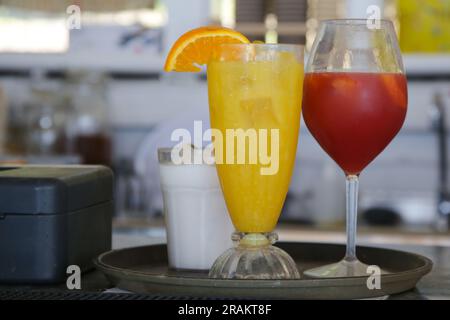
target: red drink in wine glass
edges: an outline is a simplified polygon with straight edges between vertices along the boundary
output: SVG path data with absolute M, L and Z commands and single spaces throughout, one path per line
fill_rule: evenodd
M 356 236 L 359 175 L 366 166 L 380 154 L 396 135 L 402 126 L 405 119 L 407 108 L 407 85 L 400 51 L 392 22 L 380 19 L 379 26 L 374 26 L 365 19 L 344 19 L 342 20 L 326 20 L 321 22 L 306 66 L 303 93 L 303 113 L 305 122 L 314 137 L 325 151 L 336 161 L 346 175 L 346 221 L 347 243 L 345 256 L 341 261 L 307 270 L 303 273 L 312 277 L 344 277 L 367 276 L 367 265 L 359 261 L 356 254 Z
M 319 72 L 306 74 L 304 85 L 304 101 L 303 115 L 308 128 L 324 150 L 333 158 L 346 174 L 358 174 L 384 149 L 400 130 L 405 119 L 407 107 L 407 91 L 406 80 L 404 74 L 384 73 Z

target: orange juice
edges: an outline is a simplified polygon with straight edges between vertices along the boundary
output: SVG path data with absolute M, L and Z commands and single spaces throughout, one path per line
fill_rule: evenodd
M 249 233 L 269 232 L 273 230 L 279 217 L 288 189 L 294 165 L 299 131 L 303 78 L 303 62 L 290 52 L 279 51 L 268 57 L 246 61 L 216 59 L 209 62 L 207 70 L 211 127 L 220 130 L 224 138 L 224 145 L 219 151 L 216 142 L 216 162 L 218 153 L 222 153 L 225 160 L 228 151 L 225 146 L 229 141 L 226 135 L 227 129 L 260 130 L 267 129 L 268 152 L 274 160 L 277 156 L 278 165 L 268 174 L 263 174 L 263 168 L 267 168 L 267 163 L 250 163 L 251 154 L 250 139 L 245 140 L 245 150 L 247 154 L 245 163 L 229 163 L 224 161 L 216 165 L 225 200 L 234 225 L 238 231 Z M 279 140 L 276 148 L 272 147 L 275 137 Z M 253 156 L 258 157 L 261 152 L 259 148 Z M 278 132 L 278 137 L 272 134 L 272 128 Z M 263 139 L 259 136 L 259 147 Z

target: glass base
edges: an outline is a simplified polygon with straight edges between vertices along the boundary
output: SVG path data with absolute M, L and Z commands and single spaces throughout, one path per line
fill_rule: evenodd
M 356 259 L 350 260 L 344 259 L 336 263 L 330 264 L 307 270 L 303 274 L 309 277 L 316 278 L 326 278 L 349 277 L 368 276 L 371 274 L 368 270 L 369 265 L 363 263 Z M 386 274 L 385 273 L 382 269 L 380 274 Z
M 271 245 L 277 240 L 277 235 L 274 233 L 265 234 L 261 233 L 233 233 L 232 238 L 236 245 L 225 252 L 215 261 L 209 273 L 209 278 L 230 279 L 298 279 L 300 276 L 295 263 L 291 257 L 284 251 Z

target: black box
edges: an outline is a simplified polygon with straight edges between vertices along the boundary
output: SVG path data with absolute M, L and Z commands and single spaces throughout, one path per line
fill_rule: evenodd
M 112 215 L 113 209 L 113 175 L 111 170 L 102 166 L 26 166 L 8 167 L 0 166 L 0 283 L 29 284 L 63 282 L 67 277 L 66 270 L 69 265 L 78 265 L 83 272 L 93 267 L 92 260 L 101 253 L 110 250 L 111 246 Z

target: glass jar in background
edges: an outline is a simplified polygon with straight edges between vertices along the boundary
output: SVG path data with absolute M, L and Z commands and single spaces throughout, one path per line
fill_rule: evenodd
M 137 218 L 141 218 L 146 211 L 146 206 L 144 185 L 142 179 L 138 176 L 134 170 L 132 159 L 123 158 L 118 160 L 116 165 L 114 166 L 115 184 L 116 191 L 115 196 L 116 214 L 116 218 L 126 218 L 130 217 Z
M 78 71 L 73 71 L 68 74 L 66 86 L 74 111 L 67 127 L 68 145 L 70 151 L 79 155 L 83 164 L 99 164 L 111 166 L 111 157 L 112 149 L 110 123 L 108 113 L 108 101 L 106 95 L 107 80 L 103 74 L 98 72 Z
M 25 154 L 30 155 L 49 156 L 66 154 L 66 138 L 65 127 L 67 122 L 67 118 L 70 113 L 70 107 L 66 96 L 60 92 L 59 88 L 42 84 L 33 83 L 31 87 L 31 100 L 24 106 L 25 132 Z

